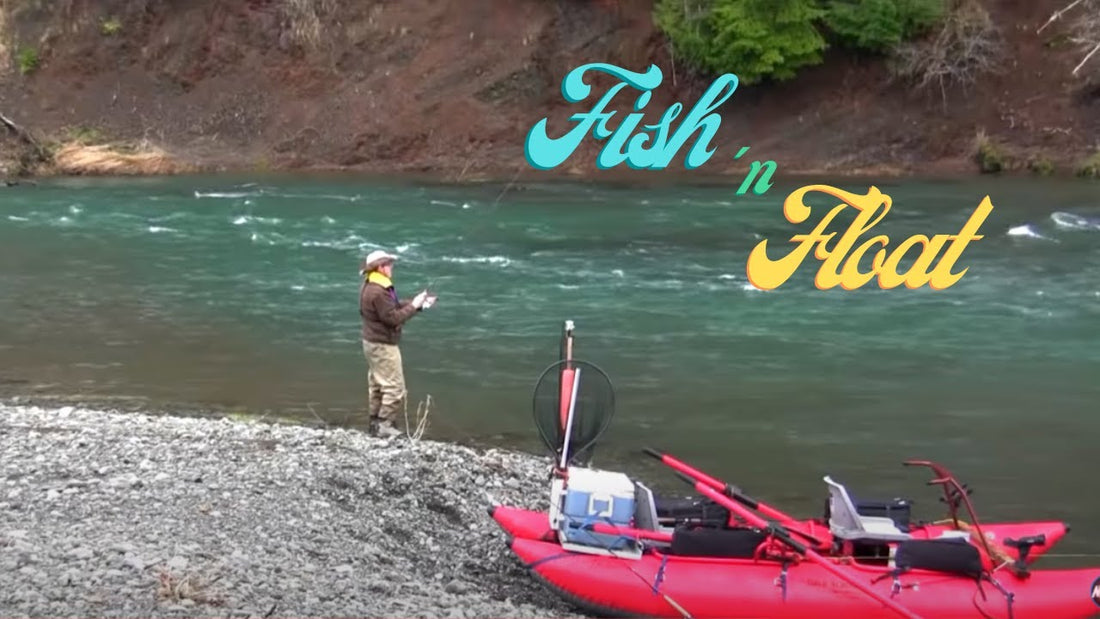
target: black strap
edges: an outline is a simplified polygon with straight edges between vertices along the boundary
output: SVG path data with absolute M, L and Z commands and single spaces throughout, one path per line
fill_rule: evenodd
M 564 552 L 548 556 L 534 561 L 526 564 L 526 567 L 532 569 L 542 564 L 550 561 L 568 557 L 573 555 L 573 553 L 567 552 Z
M 872 579 L 872 584 L 876 583 L 888 578 L 896 578 L 903 574 L 909 572 L 911 568 L 907 567 L 897 567 Z

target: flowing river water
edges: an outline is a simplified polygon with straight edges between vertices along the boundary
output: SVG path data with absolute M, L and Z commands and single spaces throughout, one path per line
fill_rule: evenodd
M 862 495 L 913 497 L 922 518 L 943 514 L 927 471 L 901 467 L 906 458 L 938 459 L 971 485 L 979 514 L 992 519 L 1064 518 L 1075 527 L 1060 552 L 1100 554 L 1100 497 L 1090 492 L 1100 460 L 1100 185 L 1062 180 L 1004 179 L 875 182 L 894 205 L 873 233 L 889 234 L 892 246 L 913 234 L 955 234 L 987 194 L 995 208 L 957 264 L 967 275 L 947 290 L 863 288 L 819 290 L 812 283 L 819 264 L 811 253 L 790 282 L 772 291 L 756 290 L 746 278 L 746 256 L 761 239 L 768 239 L 773 259 L 791 249 L 790 236 L 810 229 L 837 200 L 817 196 L 809 223 L 795 226 L 783 219 L 782 199 L 802 182 L 778 185 L 762 196 L 735 196 L 736 185 L 635 187 L 533 182 L 463 186 L 325 177 L 187 177 L 166 179 L 53 180 L 0 190 L 0 396 L 35 401 L 74 401 L 107 408 L 267 414 L 361 426 L 366 382 L 357 308 L 359 258 L 379 245 L 401 255 L 394 278 L 403 297 L 430 285 L 440 301 L 407 325 L 403 348 L 412 406 L 431 394 L 429 438 L 502 444 L 545 453 L 532 424 L 532 394 L 536 379 L 557 357 L 561 325 L 567 319 L 577 323 L 577 356 L 602 368 L 615 384 L 615 420 L 597 448 L 595 465 L 621 468 L 677 491 L 688 489 L 638 451 L 646 445 L 666 450 L 793 512 L 819 515 L 827 492 L 820 478 L 828 473 Z M 844 182 L 840 187 L 863 193 L 870 182 Z

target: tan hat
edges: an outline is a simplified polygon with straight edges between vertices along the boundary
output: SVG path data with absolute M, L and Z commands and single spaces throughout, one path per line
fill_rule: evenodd
M 398 257 L 382 250 L 375 250 L 368 254 L 362 265 L 361 272 L 369 272 L 384 263 L 396 261 Z

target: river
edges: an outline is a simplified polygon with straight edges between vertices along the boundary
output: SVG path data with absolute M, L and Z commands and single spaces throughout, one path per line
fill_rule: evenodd
M 1100 184 L 1039 179 L 901 180 L 875 183 L 894 203 L 874 232 L 888 234 L 892 245 L 913 234 L 955 234 L 987 194 L 995 208 L 957 264 L 970 270 L 951 288 L 819 290 L 812 283 L 818 264 L 811 254 L 790 281 L 776 290 L 759 291 L 746 279 L 746 256 L 761 239 L 768 239 L 773 259 L 790 249 L 789 237 L 810 228 L 783 220 L 782 199 L 802 182 L 778 184 L 762 196 L 735 196 L 736 185 L 635 187 L 531 181 L 532 172 L 514 183 L 461 186 L 341 177 L 185 177 L 162 179 L 57 179 L 0 190 L 0 395 L 124 408 L 270 414 L 341 424 L 362 424 L 365 378 L 356 305 L 359 257 L 379 245 L 401 255 L 394 278 L 403 297 L 430 285 L 440 301 L 407 325 L 403 349 L 412 404 L 432 395 L 429 438 L 484 441 L 542 452 L 532 418 L 532 391 L 539 374 L 556 359 L 563 320 L 577 326 L 576 356 L 602 368 L 615 384 L 615 418 L 596 451 L 596 465 L 622 467 L 679 491 L 678 481 L 639 453 L 642 446 L 662 448 L 793 512 L 819 514 L 827 492 L 820 478 L 828 473 L 862 496 L 913 496 L 923 517 L 942 514 L 926 472 L 900 466 L 906 457 L 939 460 L 972 486 L 979 515 L 999 519 L 1061 518 L 1075 525 L 1061 552 L 1100 552 L 1100 498 L 1089 494 L 1100 426 Z M 811 224 L 837 202 L 817 197 Z M 839 187 L 865 193 L 868 181 L 845 181 Z

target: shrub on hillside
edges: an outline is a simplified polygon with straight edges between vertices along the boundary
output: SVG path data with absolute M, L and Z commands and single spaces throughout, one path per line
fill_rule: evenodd
M 1011 159 L 1004 151 L 1000 145 L 986 135 L 984 131 L 980 131 L 976 137 L 973 157 L 981 172 L 987 174 L 1003 172 L 1012 164 Z
M 944 0 L 830 0 L 825 22 L 843 45 L 872 52 L 888 51 L 904 41 L 921 34 L 944 16 Z
M 820 63 L 826 42 L 814 23 L 826 14 L 816 0 L 656 0 L 654 21 L 668 36 L 675 56 L 683 59 L 696 68 L 711 73 L 735 73 L 743 84 L 750 84 L 769 78 L 781 80 L 792 78 L 800 68 Z
M 1097 152 L 1080 163 L 1075 170 L 1076 175 L 1083 178 L 1100 178 L 1100 151 Z
M 943 23 L 934 36 L 915 42 L 903 44 L 897 51 L 893 68 L 895 75 L 913 81 L 919 89 L 938 85 L 945 103 L 947 87 L 953 83 L 966 86 L 974 82 L 980 74 L 998 71 L 1004 50 L 1000 32 L 985 9 L 977 0 L 953 0 L 954 4 L 949 10 Z
M 39 55 L 36 49 L 24 46 L 19 49 L 17 57 L 20 73 L 26 75 L 34 72 L 39 66 L 40 62 Z

